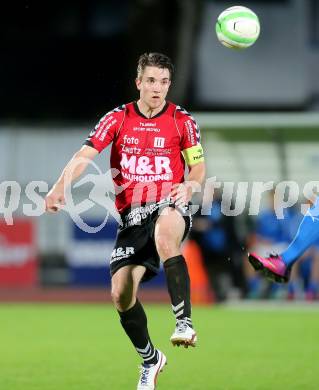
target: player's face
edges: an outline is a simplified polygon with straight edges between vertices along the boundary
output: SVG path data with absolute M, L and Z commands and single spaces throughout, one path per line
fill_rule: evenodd
M 146 66 L 142 75 L 140 78 L 136 79 L 136 84 L 137 88 L 140 92 L 140 100 L 149 107 L 153 110 L 161 106 L 164 102 L 168 92 L 171 83 L 170 78 L 170 74 L 169 70 L 151 66 Z

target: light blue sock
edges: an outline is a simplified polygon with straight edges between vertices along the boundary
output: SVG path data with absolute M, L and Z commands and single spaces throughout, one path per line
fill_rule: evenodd
M 305 251 L 319 239 L 319 198 L 317 198 L 315 204 L 309 209 L 307 213 L 304 217 L 300 224 L 296 235 L 293 240 L 289 246 L 281 255 L 283 259 L 287 266 L 292 266 Z

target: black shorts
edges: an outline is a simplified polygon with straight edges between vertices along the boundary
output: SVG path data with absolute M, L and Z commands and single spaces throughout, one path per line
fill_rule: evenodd
M 174 208 L 180 212 L 185 222 L 185 229 L 183 239 L 184 240 L 191 228 L 192 222 L 190 209 L 190 205 L 181 208 L 174 205 L 174 203 L 166 199 L 156 203 L 143 205 L 139 207 L 131 209 L 121 215 L 122 224 L 118 229 L 116 242 L 111 256 L 110 265 L 110 272 L 112 277 L 121 267 L 134 264 L 138 265 L 142 265 L 146 267 L 146 271 L 142 279 L 142 283 L 156 276 L 159 271 L 160 265 L 160 259 L 156 249 L 154 235 L 155 225 L 162 209 L 168 206 Z

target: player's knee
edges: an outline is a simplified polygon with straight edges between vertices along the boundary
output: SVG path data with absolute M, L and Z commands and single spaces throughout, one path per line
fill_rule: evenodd
M 179 249 L 178 246 L 175 241 L 171 239 L 172 238 L 166 235 L 159 235 L 156 240 L 156 244 L 158 252 L 161 258 L 161 259 L 165 260 L 171 257 L 175 256 Z
M 116 308 L 122 311 L 126 310 L 130 305 L 132 301 L 132 295 L 130 294 L 126 291 L 121 289 L 113 288 L 111 294 L 113 302 Z

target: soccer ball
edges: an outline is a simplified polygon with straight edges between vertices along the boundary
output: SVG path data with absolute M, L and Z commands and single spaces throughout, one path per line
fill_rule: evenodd
M 258 17 L 253 11 L 246 7 L 240 6 L 233 6 L 223 11 L 218 17 L 216 24 L 216 33 L 219 41 L 226 47 L 234 49 L 244 49 L 254 44 L 259 36 L 260 30 L 260 25 Z

